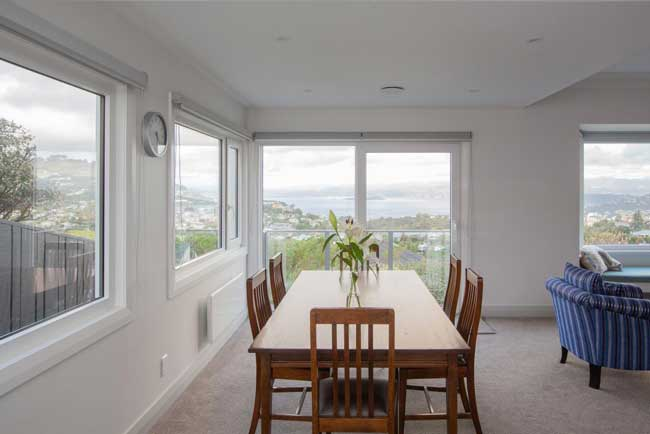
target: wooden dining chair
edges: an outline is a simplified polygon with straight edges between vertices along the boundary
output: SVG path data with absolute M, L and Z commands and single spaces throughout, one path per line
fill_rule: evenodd
M 310 320 L 310 349 L 312 388 L 312 433 L 331 432 L 380 432 L 394 434 L 395 426 L 395 327 L 394 310 L 382 308 L 322 309 L 311 309 Z M 382 350 L 386 355 L 386 362 L 380 366 L 388 368 L 388 380 L 375 378 L 374 373 L 378 350 L 374 348 L 375 326 L 387 326 L 387 340 L 382 338 Z M 319 350 L 317 339 L 317 329 L 319 325 L 331 326 L 331 342 Z M 332 368 L 332 376 L 324 380 L 319 377 L 319 372 L 323 367 Z M 367 329 L 366 347 L 362 348 L 363 326 Z M 343 349 L 339 345 L 339 326 L 342 326 Z M 343 378 L 339 378 L 339 368 L 343 369 Z M 350 347 L 350 340 L 355 343 L 353 352 Z M 365 367 L 368 376 L 364 377 L 362 371 Z M 352 338 L 350 331 L 351 327 L 354 331 Z
M 266 270 L 262 269 L 247 280 L 246 287 L 249 322 L 253 338 L 254 340 L 273 314 L 269 297 L 266 276 Z M 279 420 L 310 422 L 312 417 L 300 415 L 306 395 L 312 388 L 308 385 L 295 387 L 273 387 L 272 393 L 302 393 L 294 414 L 272 414 L 270 419 Z M 311 381 L 311 368 L 293 368 L 273 367 L 271 374 L 271 380 L 282 379 L 282 380 Z M 249 434 L 254 434 L 261 415 L 260 411 L 261 399 L 261 386 L 260 382 L 261 376 L 259 355 L 256 355 L 256 383 L 254 405 Z M 329 374 L 329 369 L 323 369 L 318 372 L 319 378 L 327 378 Z
M 283 256 L 281 252 L 269 259 L 269 271 L 272 297 L 274 306 L 276 309 L 286 294 L 286 289 L 283 274 Z
M 470 269 L 466 269 L 466 283 L 464 297 L 458 322 L 456 326 L 459 333 L 471 348 L 467 358 L 459 358 L 458 371 L 458 387 L 465 413 L 458 413 L 458 418 L 472 419 L 476 433 L 482 433 L 477 407 L 475 391 L 475 358 L 476 344 L 480 320 L 483 290 L 483 278 Z M 446 387 L 418 386 L 408 385 L 407 380 L 412 379 L 430 379 L 447 378 L 446 367 L 436 367 L 434 368 L 413 368 L 399 369 L 399 434 L 404 434 L 405 420 L 445 420 L 447 417 L 446 413 L 436 413 L 432 405 L 429 391 L 446 392 Z M 430 413 L 406 414 L 406 397 L 407 390 L 423 390 Z M 464 384 L 467 379 L 467 388 Z
M 366 261 L 366 270 L 369 272 L 374 265 L 376 273 L 379 273 L 380 261 L 380 249 L 379 244 L 375 243 L 368 246 L 368 257 Z
M 452 322 L 455 323 L 456 317 L 457 304 L 459 296 L 461 280 L 461 260 L 451 253 L 450 260 L 448 283 L 443 305 L 443 309 L 445 313 Z

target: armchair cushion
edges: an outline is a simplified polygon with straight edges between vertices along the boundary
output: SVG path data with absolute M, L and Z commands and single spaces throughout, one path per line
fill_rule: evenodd
M 588 292 L 596 294 L 601 294 L 604 292 L 603 285 L 603 280 L 601 275 L 595 272 L 578 267 L 575 266 L 567 262 L 565 266 L 564 275 L 564 280 L 571 285 Z
M 620 297 L 601 295 L 594 295 L 589 298 L 589 304 L 594 309 L 598 309 L 640 319 L 650 319 L 650 300 L 634 298 Z
M 637 286 L 628 284 L 611 282 L 606 282 L 606 280 L 603 284 L 603 291 L 602 295 L 630 298 L 639 299 L 643 299 L 644 295 L 642 289 Z

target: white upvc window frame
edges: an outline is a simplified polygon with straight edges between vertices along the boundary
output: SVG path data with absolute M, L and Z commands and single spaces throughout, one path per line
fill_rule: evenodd
M 8 33 L 0 32 L 0 58 L 45 75 L 80 87 L 104 96 L 105 105 L 104 134 L 104 242 L 101 247 L 104 258 L 104 296 L 92 302 L 28 328 L 0 341 L 0 396 L 125 325 L 133 319 L 134 293 L 127 288 L 134 283 L 129 281 L 133 275 L 129 263 L 136 259 L 128 252 L 135 252 L 136 248 L 128 235 L 131 231 L 128 224 L 130 215 L 136 200 L 132 187 L 133 162 L 136 158 L 134 149 L 127 145 L 135 135 L 136 126 L 129 120 L 127 109 L 134 106 L 134 96 L 125 85 Z
M 264 242 L 263 211 L 264 189 L 263 177 L 264 163 L 263 158 L 265 146 L 294 146 L 299 147 L 322 146 L 350 146 L 355 148 L 355 161 L 354 218 L 361 225 L 367 226 L 367 188 L 366 164 L 367 154 L 376 153 L 449 153 L 451 157 L 451 205 L 452 218 L 450 222 L 451 244 L 452 252 L 463 257 L 467 265 L 471 265 L 471 189 L 470 185 L 471 167 L 471 141 L 437 141 L 365 140 L 361 141 L 345 140 L 338 141 L 324 140 L 256 140 L 255 145 L 259 146 L 259 164 L 260 172 L 254 181 L 259 188 L 258 203 L 251 205 L 252 212 L 257 214 L 258 225 L 256 229 L 261 235 L 256 251 L 261 256 L 258 261 L 251 262 L 263 264 L 264 253 Z
M 225 183 L 226 192 L 225 201 L 225 215 L 227 222 L 225 223 L 226 229 L 225 238 L 226 248 L 229 250 L 240 248 L 243 244 L 244 235 L 243 234 L 243 209 L 244 186 L 242 185 L 244 165 L 244 144 L 242 140 L 230 136 L 226 138 L 224 155 L 226 172 Z M 237 236 L 231 239 L 231 228 L 229 224 L 228 212 L 230 183 L 230 172 L 232 168 L 229 163 L 228 156 L 228 151 L 232 148 L 237 149 L 237 190 L 236 204 L 237 208 Z
M 608 252 L 615 253 L 630 253 L 635 262 L 646 262 L 650 263 L 650 245 L 636 244 L 599 244 L 597 246 Z M 599 143 L 586 141 L 581 136 L 580 145 L 580 203 L 579 238 L 579 247 L 582 248 L 585 244 L 584 240 L 585 220 L 585 188 L 584 184 L 585 178 L 584 174 L 585 166 L 585 143 Z M 612 137 L 611 143 L 627 143 L 623 141 L 617 142 L 615 138 L 617 132 L 610 133 Z M 610 129 L 617 126 L 610 125 Z
M 169 182 L 168 187 L 168 258 L 169 270 L 167 295 L 169 299 L 175 298 L 211 276 L 234 260 L 246 255 L 246 251 L 241 234 L 246 230 L 243 224 L 245 220 L 242 218 L 243 196 L 243 144 L 227 130 L 218 126 L 218 121 L 210 122 L 174 106 L 173 99 L 173 94 L 170 94 L 170 131 L 175 131 L 175 125 L 179 124 L 220 140 L 221 144 L 220 159 L 220 191 L 221 195 L 219 209 L 221 223 L 219 228 L 220 244 L 219 248 L 180 265 L 176 265 L 175 254 L 175 188 L 176 174 L 175 163 L 177 148 L 175 141 L 175 134 L 170 134 L 170 143 L 168 157 Z M 234 240 L 228 240 L 229 231 L 226 212 L 228 195 L 228 167 L 227 154 L 228 146 L 235 146 L 239 149 L 238 197 L 239 219 L 239 231 L 240 237 Z

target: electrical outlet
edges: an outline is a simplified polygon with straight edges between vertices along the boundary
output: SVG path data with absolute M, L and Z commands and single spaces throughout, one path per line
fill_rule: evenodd
M 160 363 L 160 378 L 162 378 L 164 377 L 166 372 L 166 368 L 168 356 L 168 354 L 164 354 L 161 356 Z

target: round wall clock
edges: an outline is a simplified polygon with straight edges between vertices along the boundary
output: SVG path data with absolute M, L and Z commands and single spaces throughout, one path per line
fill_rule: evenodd
M 143 119 L 142 130 L 142 139 L 145 150 L 147 154 L 153 157 L 160 157 L 164 155 L 167 149 L 167 127 L 162 114 L 155 112 L 147 112 Z

